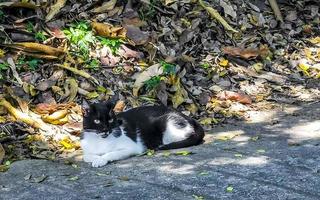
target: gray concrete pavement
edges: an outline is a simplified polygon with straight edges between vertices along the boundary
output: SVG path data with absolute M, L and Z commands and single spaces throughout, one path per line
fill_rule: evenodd
M 210 131 L 206 138 L 206 143 L 199 146 L 183 149 L 194 153 L 186 156 L 179 156 L 172 153 L 167 157 L 165 152 L 159 152 L 154 156 L 146 156 L 136 157 L 113 163 L 101 168 L 93 168 L 86 163 L 80 162 L 75 165 L 67 165 L 57 161 L 35 160 L 26 160 L 13 163 L 9 171 L 0 174 L 0 199 L 22 199 L 26 200 L 45 199 L 141 199 L 146 200 L 153 199 L 179 199 L 183 200 L 192 199 L 243 199 L 320 199 L 320 103 L 313 104 L 272 111 L 250 113 L 251 120 L 247 122 L 241 121 L 236 121 L 221 125 Z M 43 174 L 46 179 L 41 178 Z

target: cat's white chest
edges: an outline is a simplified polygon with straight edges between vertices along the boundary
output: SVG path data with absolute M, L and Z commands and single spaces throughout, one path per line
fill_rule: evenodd
M 83 150 L 84 154 L 102 155 L 107 153 L 112 152 L 118 151 L 122 149 L 129 149 L 133 152 L 143 153 L 144 149 L 144 145 L 142 143 L 140 138 L 137 138 L 137 142 L 134 141 L 130 138 L 124 133 L 123 129 L 121 129 L 122 132 L 120 136 L 116 137 L 112 134 L 105 138 L 103 138 L 100 136 L 92 132 L 84 132 L 83 134 L 83 138 L 81 141 L 81 146 Z

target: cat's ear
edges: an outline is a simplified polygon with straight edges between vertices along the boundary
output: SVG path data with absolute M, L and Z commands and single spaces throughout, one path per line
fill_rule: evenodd
M 90 106 L 88 102 L 84 99 L 83 98 L 81 106 L 82 108 L 83 115 L 85 116 L 89 113 L 90 109 Z
M 116 104 L 119 99 L 119 94 L 118 93 L 113 96 L 112 97 L 108 102 L 112 105 L 112 108 L 114 108 Z

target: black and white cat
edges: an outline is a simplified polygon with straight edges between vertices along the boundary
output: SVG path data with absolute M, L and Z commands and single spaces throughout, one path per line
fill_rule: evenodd
M 92 167 L 99 167 L 104 165 L 111 161 L 113 161 L 127 158 L 131 156 L 141 154 L 148 149 L 162 150 L 169 149 L 181 148 L 199 144 L 202 142 L 204 135 L 204 130 L 195 120 L 165 106 L 147 106 L 134 108 L 116 115 L 113 110 L 116 101 L 107 101 L 109 102 L 89 104 L 84 100 L 82 106 L 84 111 L 83 126 L 83 131 L 81 141 L 81 146 L 83 150 L 83 158 L 85 162 L 92 163 Z

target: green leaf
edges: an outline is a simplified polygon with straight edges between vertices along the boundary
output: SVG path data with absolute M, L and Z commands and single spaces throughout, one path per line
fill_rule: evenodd
M 153 150 L 148 149 L 147 152 L 147 156 L 154 156 L 155 155 L 155 151 Z
M 79 179 L 79 177 L 78 176 L 74 176 L 67 179 L 69 181 L 75 181 Z
M 188 151 L 177 151 L 179 152 L 175 152 L 175 156 L 176 155 L 186 156 L 192 154 L 192 152 Z
M 0 63 L 0 71 L 3 71 L 9 69 L 9 64 L 6 62 L 2 63 Z
M 150 79 L 144 82 L 145 87 L 146 85 L 146 90 L 149 91 L 155 88 L 159 85 L 161 81 L 161 77 L 159 76 L 155 76 L 151 78 Z
M 40 31 L 35 34 L 35 39 L 42 42 L 43 40 L 44 42 L 47 38 L 44 34 L 44 32 L 42 31 Z
M 176 65 L 171 64 L 163 61 L 160 62 L 160 63 L 163 69 L 163 71 L 165 74 L 170 75 L 176 74 Z
M 91 92 L 87 94 L 86 93 L 86 98 L 89 99 L 97 98 L 99 95 L 98 93 L 94 91 L 95 92 Z
M 99 172 L 95 174 L 98 176 L 108 176 L 112 173 L 111 172 L 103 173 L 99 173 Z
M 267 152 L 263 149 L 259 149 L 258 148 L 257 153 L 264 153 Z
M 243 157 L 243 155 L 239 153 L 234 154 L 235 157 L 240 157 L 238 158 Z
M 227 192 L 233 192 L 233 187 L 232 186 L 228 186 L 226 189 Z
M 204 197 L 195 195 L 191 195 L 193 196 L 195 200 L 204 200 Z
M 167 157 L 171 155 L 171 152 L 169 151 L 165 151 L 163 154 L 163 156 Z
M 209 172 L 205 171 L 204 171 L 200 173 L 199 174 L 199 175 L 204 176 L 209 175 Z

